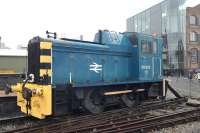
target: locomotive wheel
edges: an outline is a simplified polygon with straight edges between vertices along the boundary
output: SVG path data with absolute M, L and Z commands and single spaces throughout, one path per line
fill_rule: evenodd
M 128 94 L 123 94 L 121 97 L 122 100 L 124 104 L 128 107 L 134 107 L 132 106 L 136 105 L 136 97 L 134 93 L 126 93 Z
M 100 93 L 98 91 L 94 90 L 89 90 L 89 91 L 86 95 L 86 96 L 84 100 L 84 106 L 89 112 L 97 114 L 95 113 L 101 113 L 104 109 L 104 99 L 102 95 L 100 95 Z

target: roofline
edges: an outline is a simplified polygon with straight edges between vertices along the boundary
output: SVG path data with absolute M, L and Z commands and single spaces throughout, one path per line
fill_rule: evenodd
M 17 49 L 0 49 L 0 57 L 4 57 L 2 56 L 6 57 L 4 56 L 9 57 L 26 57 L 28 55 L 27 50 L 23 50 L 19 49 L 21 50 Z
M 127 19 L 127 20 L 142 13 L 146 11 L 151 9 L 152 8 L 161 4 L 167 1 L 170 1 L 168 0 L 165 0 L 161 1 L 161 2 L 154 5 L 144 10 L 139 12 L 132 16 L 128 18 Z
M 0 57 L 27 57 L 27 55 L 0 55 Z

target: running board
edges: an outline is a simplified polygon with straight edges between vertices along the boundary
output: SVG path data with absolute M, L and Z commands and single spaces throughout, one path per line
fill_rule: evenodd
M 105 96 L 114 95 L 124 94 L 129 93 L 134 91 L 132 90 L 126 90 L 122 91 L 117 91 L 105 92 L 104 94 Z

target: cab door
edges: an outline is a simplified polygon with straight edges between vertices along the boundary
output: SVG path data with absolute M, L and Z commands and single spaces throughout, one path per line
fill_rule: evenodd
M 156 38 L 153 38 L 153 59 L 152 57 L 153 63 L 153 67 L 154 71 L 153 75 L 153 79 L 156 80 L 160 79 L 162 75 L 162 48 L 159 44 L 161 43 L 159 42 L 160 40 Z
M 154 75 L 153 63 L 152 56 L 153 58 L 152 47 L 152 38 L 145 36 L 141 39 L 140 54 L 140 80 L 152 80 L 153 75 Z

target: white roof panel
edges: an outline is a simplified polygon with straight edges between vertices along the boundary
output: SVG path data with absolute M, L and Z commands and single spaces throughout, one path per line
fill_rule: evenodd
M 27 50 L 17 49 L 0 49 L 0 56 L 27 56 Z

